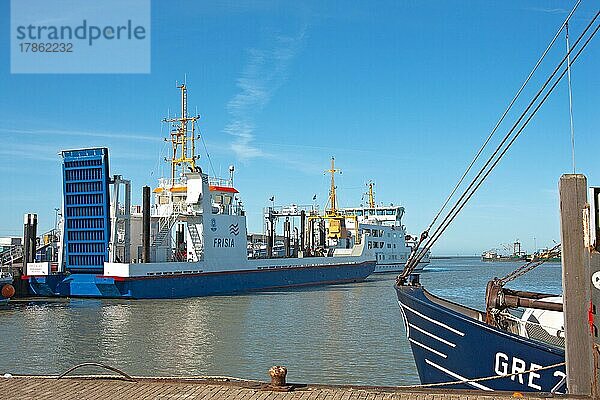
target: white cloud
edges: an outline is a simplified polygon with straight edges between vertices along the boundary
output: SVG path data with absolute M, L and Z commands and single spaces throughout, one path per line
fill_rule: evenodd
M 240 91 L 227 103 L 227 110 L 230 116 L 230 121 L 223 130 L 235 138 L 230 147 L 240 161 L 260 157 L 266 157 L 270 156 L 254 144 L 255 128 L 254 118 L 270 101 L 274 94 L 287 80 L 287 71 L 292 60 L 299 50 L 305 37 L 306 27 L 303 27 L 295 36 L 276 35 L 271 45 L 261 49 L 253 48 L 248 50 L 249 59 L 241 75 L 237 80 L 236 85 Z
M 162 138 L 155 136 L 151 136 L 134 133 L 102 132 L 73 130 L 51 129 L 25 129 L 0 127 L 0 132 L 9 134 L 28 135 L 46 135 L 54 137 L 67 136 L 87 137 L 106 138 L 137 140 L 162 141 Z

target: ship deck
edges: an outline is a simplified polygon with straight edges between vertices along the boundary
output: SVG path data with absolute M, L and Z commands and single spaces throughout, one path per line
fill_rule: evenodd
M 143 399 L 192 399 L 199 398 L 211 400 L 221 399 L 300 400 L 423 400 L 480 400 L 525 398 L 542 399 L 548 397 L 538 393 L 525 393 L 519 394 L 496 392 L 492 394 L 488 392 L 466 391 L 438 389 L 420 390 L 389 387 L 309 385 L 291 385 L 290 391 L 276 391 L 267 384 L 259 382 L 241 382 L 206 380 L 187 380 L 175 378 L 136 378 L 135 382 L 113 379 L 95 379 L 76 377 L 59 379 L 47 377 L 22 376 L 0 379 L 0 393 L 4 393 L 12 399 L 104 399 L 108 400 L 132 398 Z M 560 396 L 565 400 L 571 396 Z

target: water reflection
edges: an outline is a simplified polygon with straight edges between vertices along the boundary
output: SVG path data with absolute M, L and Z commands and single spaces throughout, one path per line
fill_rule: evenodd
M 289 367 L 289 380 L 298 382 L 397 385 L 417 383 L 418 379 L 400 315 L 393 287 L 395 274 L 376 275 L 363 283 L 234 296 L 158 301 L 80 300 L 26 304 L 15 303 L 0 311 L 0 335 L 4 351 L 0 351 L 0 372 L 48 374 L 60 373 L 78 363 L 89 361 L 103 362 L 135 375 L 226 375 L 267 380 L 266 372 L 271 365 L 280 364 Z M 483 308 L 485 285 L 490 278 L 506 274 L 519 265 L 507 263 L 483 263 L 476 259 L 435 260 L 421 278 L 422 283 L 433 293 L 472 307 Z M 560 264 L 548 264 L 515 281 L 511 287 L 560 293 Z

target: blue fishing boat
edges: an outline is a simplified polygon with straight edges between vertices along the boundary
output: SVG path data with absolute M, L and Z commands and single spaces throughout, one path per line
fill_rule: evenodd
M 418 275 L 413 275 L 410 283 L 395 285 L 398 301 L 404 321 L 406 332 L 414 357 L 421 383 L 428 384 L 447 382 L 462 382 L 445 386 L 450 388 L 511 391 L 534 391 L 564 393 L 565 387 L 564 347 L 560 347 L 561 337 L 543 330 L 536 339 L 519 335 L 519 326 L 538 325 L 516 318 L 511 319 L 511 329 L 501 329 L 486 322 L 486 313 L 475 310 L 437 297 L 428 292 L 419 284 Z M 496 377 L 480 381 L 476 378 Z
M 406 267 L 396 281 L 395 288 L 407 335 L 422 384 L 453 388 L 526 392 L 566 393 L 589 396 L 595 392 L 597 368 L 598 325 L 595 319 L 600 299 L 600 212 L 600 188 L 592 188 L 589 203 L 587 196 L 587 179 L 581 174 L 562 175 L 559 185 L 562 244 L 554 247 L 549 253 L 557 252 L 562 245 L 563 291 L 562 296 L 509 289 L 505 285 L 546 262 L 552 257 L 534 258 L 503 277 L 490 279 L 486 288 L 485 311 L 481 312 L 434 296 L 421 286 L 418 274 L 413 274 L 419 261 L 432 247 L 480 187 L 564 77 L 570 77 L 570 67 L 599 30 L 597 12 L 562 59 L 515 120 L 498 143 L 490 145 L 492 138 L 563 30 L 568 34 L 568 23 L 581 2 L 577 2 L 522 86 L 518 91 L 428 227 L 423 231 Z M 517 241 L 512 259 L 526 259 Z M 485 160 L 478 160 L 483 153 Z

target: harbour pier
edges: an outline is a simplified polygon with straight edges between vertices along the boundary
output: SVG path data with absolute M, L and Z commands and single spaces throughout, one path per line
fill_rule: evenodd
M 232 400 L 241 399 L 278 400 L 389 400 L 481 400 L 522 398 L 527 399 L 547 399 L 555 396 L 547 393 L 493 392 L 442 389 L 410 389 L 391 387 L 318 385 L 290 384 L 285 391 L 281 391 L 265 382 L 251 381 L 232 381 L 225 379 L 142 378 L 137 378 L 133 381 L 76 377 L 58 379 L 54 377 L 20 376 L 8 378 L 0 378 L 0 392 L 9 394 L 12 399 L 34 399 L 38 400 L 49 399 L 103 399 L 107 400 L 128 398 L 149 399 L 223 399 Z M 578 396 L 559 396 L 563 399 L 586 398 Z

